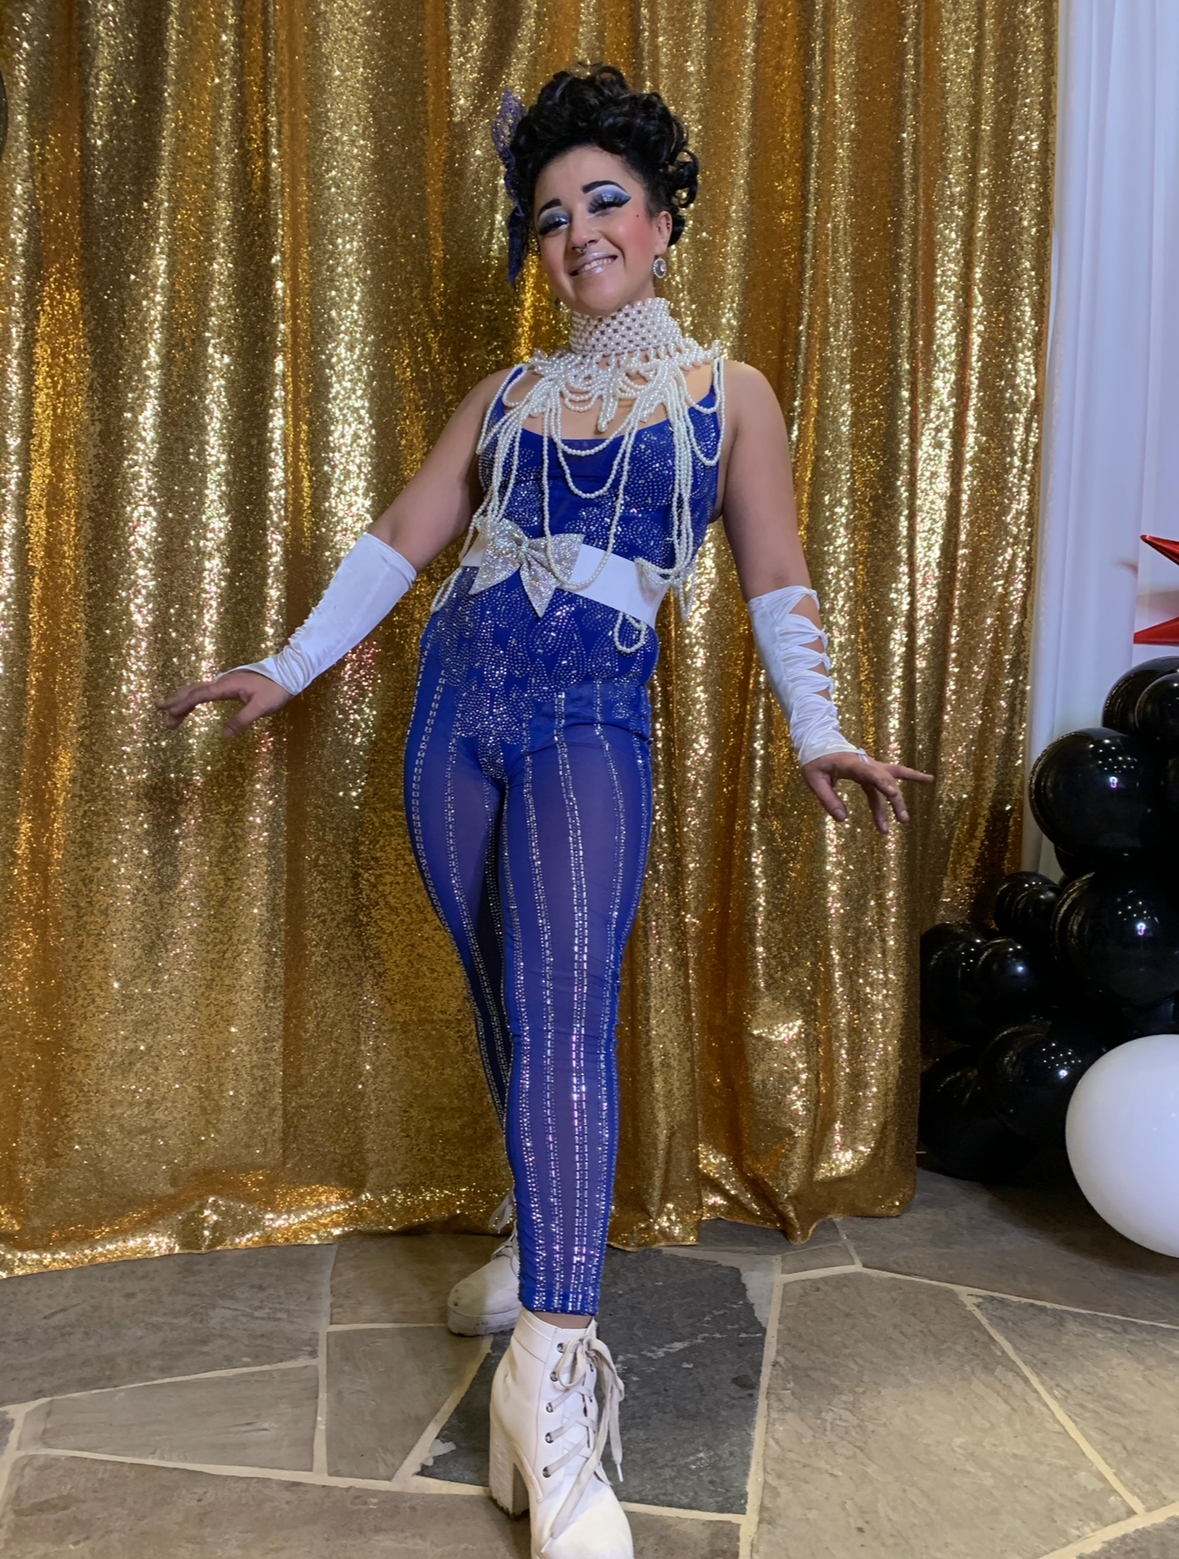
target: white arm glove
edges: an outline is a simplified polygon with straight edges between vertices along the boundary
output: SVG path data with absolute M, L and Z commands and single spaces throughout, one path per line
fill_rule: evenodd
M 360 642 L 380 622 L 415 581 L 417 570 L 396 550 L 368 531 L 362 534 L 342 560 L 315 609 L 277 654 L 257 663 L 231 668 L 262 673 L 294 696 L 303 690 L 314 678 Z
M 787 586 L 750 599 L 747 603 L 754 641 L 774 695 L 788 723 L 791 740 L 801 765 L 825 754 L 844 751 L 855 753 L 865 762 L 869 761 L 863 749 L 854 746 L 839 732 L 836 706 L 821 690 L 831 693 L 830 662 L 826 654 L 827 634 L 807 618 L 791 609 L 808 595 L 819 605 L 817 593 L 805 587 Z M 823 652 L 807 645 L 818 639 Z

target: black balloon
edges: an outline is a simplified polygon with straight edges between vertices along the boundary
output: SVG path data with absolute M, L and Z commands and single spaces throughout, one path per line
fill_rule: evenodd
M 1147 1007 L 1120 1003 L 1077 988 L 1065 998 L 1059 1015 L 1067 1014 L 1087 1031 L 1098 1032 L 1109 1048 L 1149 1034 L 1179 1033 L 1179 996 L 1169 996 Z
M 927 964 L 922 984 L 922 1010 L 925 1017 L 950 1038 L 961 1044 L 973 1045 L 982 1043 L 994 1033 L 994 1024 L 983 1018 L 967 988 L 973 966 L 990 939 L 986 933 L 971 926 L 968 932 L 936 951 Z
M 1086 987 L 1119 1003 L 1146 1008 L 1179 991 L 1179 907 L 1163 882 L 1145 873 L 1102 870 L 1074 880 L 1063 889 L 1051 924 L 1056 955 Z
M 1149 1007 L 1123 1006 L 1114 1010 L 1109 1026 L 1115 1043 L 1155 1034 L 1179 1033 L 1179 997 L 1169 996 Z
M 1062 879 L 1066 882 L 1077 877 L 1091 872 L 1097 867 L 1095 859 L 1082 853 L 1069 850 L 1058 844 L 1054 844 L 1054 852 L 1062 874 Z
M 1137 732 L 1169 745 L 1179 744 L 1179 674 L 1173 673 L 1154 678 L 1140 695 L 1135 706 L 1134 719 Z
M 984 1181 L 1000 1181 L 1018 1177 L 1036 1155 L 1037 1146 L 1009 1129 L 995 1114 L 983 1096 L 976 1067 L 967 1053 L 958 1051 L 940 1058 L 923 1074 L 918 1129 L 925 1148 L 941 1169 L 955 1177 Z
M 1053 1016 L 1050 1026 L 1057 1040 L 1090 1055 L 1094 1059 L 1120 1043 L 1120 1035 L 1115 1023 L 1108 1021 L 1104 1006 L 1071 1004 Z
M 963 978 L 964 988 L 976 1004 L 980 1015 L 985 1022 L 1002 1025 L 1016 1022 L 1024 1018 L 1043 1014 L 1053 1003 L 1048 978 L 1036 959 L 1024 945 L 1008 936 L 992 939 L 980 952 Z
M 1127 671 L 1113 686 L 1107 695 L 1102 712 L 1102 726 L 1131 734 L 1137 729 L 1136 716 L 1138 701 L 1144 690 L 1160 676 L 1179 670 L 1179 656 L 1160 656 L 1143 662 Z
M 1061 891 L 1061 886 L 1046 879 L 1042 884 L 1030 885 L 1019 898 L 1014 909 L 1012 936 L 1034 951 L 1042 955 L 1050 953 L 1052 947 L 1051 922 Z
M 1033 888 L 1044 885 L 1055 888 L 1050 878 L 1036 872 L 1021 871 L 1009 874 L 1000 884 L 993 899 L 992 917 L 997 928 L 1004 935 L 1018 938 L 1016 927 L 1016 910 L 1024 895 Z
M 920 961 L 923 975 L 933 956 L 943 948 L 961 940 L 966 936 L 972 935 L 985 938 L 986 934 L 966 921 L 938 923 L 926 929 L 920 936 Z
M 1104 728 L 1090 728 L 1065 734 L 1043 750 L 1034 763 L 1029 783 L 1029 798 L 1036 821 L 1052 843 L 1087 856 L 1115 858 L 1158 847 L 1164 832 L 1162 805 L 1162 771 L 1157 750 L 1143 738 Z
M 1003 1123 L 1029 1141 L 1048 1147 L 1064 1146 L 1067 1107 L 1080 1077 L 1094 1061 L 1111 1047 L 1107 1034 L 1069 1015 L 1062 1015 L 1051 1022 L 1029 1022 L 1004 1029 L 983 1049 L 978 1062 L 979 1081 L 986 1101 Z

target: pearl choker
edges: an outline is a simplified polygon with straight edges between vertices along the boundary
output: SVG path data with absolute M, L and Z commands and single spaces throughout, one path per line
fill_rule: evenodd
M 628 357 L 639 353 L 698 348 L 695 342 L 684 336 L 677 322 L 672 318 L 666 298 L 654 296 L 632 302 L 603 317 L 571 312 L 567 352 L 592 359 Z

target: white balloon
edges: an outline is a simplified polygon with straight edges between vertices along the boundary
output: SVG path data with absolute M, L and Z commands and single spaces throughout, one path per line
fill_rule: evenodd
M 1071 1099 L 1066 1120 L 1066 1145 L 1071 1166 L 1084 1195 L 1101 1217 L 1128 1238 L 1153 1251 L 1179 1257 L 1179 1034 L 1157 1034 L 1126 1042 L 1099 1058 L 1083 1075 Z

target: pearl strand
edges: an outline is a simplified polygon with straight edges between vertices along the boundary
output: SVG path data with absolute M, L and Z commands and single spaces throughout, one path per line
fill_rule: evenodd
M 572 315 L 569 346 L 551 355 L 538 351 L 511 372 L 499 393 L 506 413 L 493 430 L 489 425 L 495 398 L 485 413 L 476 452 L 481 454 L 494 435 L 492 479 L 468 529 L 462 551 L 464 557 L 481 531 L 490 539 L 505 519 L 506 502 L 517 477 L 523 422 L 539 416 L 543 429 L 541 488 L 546 562 L 559 585 L 570 591 L 584 590 L 598 578 L 613 550 L 637 431 L 661 407 L 665 408 L 673 440 L 674 474 L 671 499 L 673 563 L 666 569 L 645 558 L 634 560 L 649 578 L 674 589 L 684 620 L 690 615 L 695 571 L 691 507 L 693 456 L 708 468 L 719 463 L 725 428 L 723 357 L 718 341 L 706 349 L 684 334 L 670 315 L 665 298 L 635 300 L 607 316 Z M 571 494 L 585 501 L 605 497 L 618 482 L 605 548 L 593 573 L 578 581 L 565 574 L 553 556 L 549 506 L 549 447 L 551 442 Z M 691 420 L 686 371 L 713 362 L 716 398 L 710 412 L 718 418 L 717 451 L 710 457 L 702 451 Z M 585 450 L 563 440 L 560 430 L 561 406 L 584 413 L 601 401 L 597 428 L 604 433 L 623 401 L 631 405 L 619 428 Z M 620 443 L 607 480 L 595 491 L 582 491 L 574 480 L 567 459 L 597 453 L 617 438 Z M 619 610 L 612 635 L 620 653 L 635 653 L 645 641 L 647 624 Z M 520 402 L 508 403 L 507 390 L 529 370 L 536 381 Z M 461 571 L 461 563 L 436 592 L 433 609 L 444 603 Z M 618 636 L 624 616 L 640 632 L 637 641 L 625 645 Z

